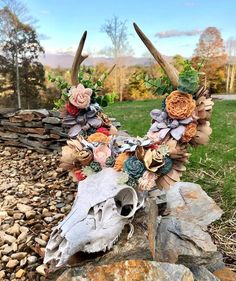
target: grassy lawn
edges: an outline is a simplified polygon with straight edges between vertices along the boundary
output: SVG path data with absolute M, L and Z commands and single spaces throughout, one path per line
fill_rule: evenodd
M 184 175 L 182 180 L 199 183 L 217 202 L 224 209 L 226 217 L 231 215 L 236 206 L 236 101 L 216 101 L 211 121 L 213 132 L 210 142 L 207 146 L 192 148 L 189 149 L 191 153 L 190 162 Z M 106 109 L 106 112 L 109 116 L 117 118 L 117 121 L 121 122 L 122 128 L 128 131 L 132 135 L 137 136 L 143 136 L 147 131 L 150 125 L 150 119 L 149 112 L 155 108 L 161 108 L 161 100 L 156 100 L 138 101 L 118 103 L 113 104 Z

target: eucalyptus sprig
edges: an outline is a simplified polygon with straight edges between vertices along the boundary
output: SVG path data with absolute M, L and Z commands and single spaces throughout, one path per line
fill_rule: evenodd
M 194 69 L 189 61 L 186 61 L 183 70 L 180 72 L 179 77 L 179 85 L 177 89 L 182 92 L 185 93 L 189 93 L 193 95 L 196 93 L 199 87 L 199 72 L 195 69 Z
M 61 77 L 60 76 L 54 77 L 49 74 L 48 76 L 48 80 L 56 85 L 57 89 L 60 90 L 61 93 L 60 98 L 55 101 L 54 102 L 54 109 L 57 110 L 64 106 L 64 104 L 68 101 L 69 97 L 69 91 L 70 87 L 68 83 Z
M 164 95 L 173 91 L 173 87 L 168 77 L 163 72 L 163 75 L 161 77 L 157 78 L 150 78 L 148 74 L 144 74 L 144 73 L 137 76 L 137 80 L 142 80 L 144 81 L 144 85 L 149 89 L 152 89 L 153 93 L 157 95 Z

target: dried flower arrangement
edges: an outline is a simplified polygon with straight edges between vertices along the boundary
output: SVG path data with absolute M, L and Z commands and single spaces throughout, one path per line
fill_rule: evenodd
M 64 106 L 64 114 L 63 125 L 70 127 L 69 134 L 70 139 L 62 150 L 61 167 L 69 170 L 75 181 L 84 180 L 87 176 L 100 171 L 107 166 L 123 173 L 121 183 L 129 185 L 140 191 L 156 188 L 167 188 L 180 179 L 189 155 L 187 151 L 188 145 L 207 144 L 211 131 L 209 120 L 211 114 L 213 103 L 204 87 L 199 89 L 198 78 L 198 73 L 189 63 L 179 75 L 178 80 L 169 72 L 170 65 L 163 67 L 174 86 L 178 89 L 168 94 L 163 103 L 163 110 L 155 109 L 150 112 L 152 124 L 146 136 L 139 138 L 121 135 L 103 112 L 96 99 L 96 91 L 99 83 L 86 87 L 83 82 L 77 83 L 77 77 L 73 73 L 80 66 L 76 64 L 72 69 L 72 85 L 67 93 L 68 99 Z M 146 36 L 135 26 L 136 31 L 152 53 L 156 51 L 153 46 L 148 45 Z M 82 38 L 79 51 L 76 55 L 79 61 L 83 61 L 81 54 L 85 38 Z M 157 62 L 160 55 L 156 56 Z
M 154 57 L 164 70 L 173 88 L 164 100 L 162 110 L 156 109 L 152 110 L 150 114 L 152 120 L 150 128 L 145 136 L 134 138 L 123 132 L 117 130 L 103 112 L 96 95 L 97 85 L 83 80 L 77 82 L 79 65 L 86 57 L 81 55 L 86 35 L 82 37 L 72 68 L 72 86 L 67 88 L 64 94 L 66 101 L 63 107 L 64 117 L 63 123 L 70 128 L 69 133 L 70 139 L 62 149 L 61 167 L 70 172 L 75 181 L 79 182 L 77 195 L 71 211 L 68 215 L 53 231 L 47 246 L 44 263 L 54 260 L 58 266 L 65 264 L 72 255 L 79 251 L 91 253 L 110 250 L 118 238 L 126 224 L 130 224 L 136 212 L 147 203 L 151 191 L 157 189 L 169 189 L 175 182 L 179 181 L 189 156 L 187 149 L 189 145 L 207 144 L 211 131 L 209 120 L 211 114 L 213 103 L 206 89 L 198 87 L 198 73 L 188 64 L 180 75 L 160 54 L 141 30 L 134 24 L 135 30 Z M 150 234 L 155 233 L 155 223 L 151 223 L 149 230 Z M 158 205 L 154 204 L 148 213 L 154 212 Z M 150 248 L 155 250 L 155 243 L 150 240 Z M 122 213 L 122 209 L 129 212 Z

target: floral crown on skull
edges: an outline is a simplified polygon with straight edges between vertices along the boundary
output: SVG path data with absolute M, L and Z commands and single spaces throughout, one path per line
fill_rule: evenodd
M 96 95 L 99 83 L 88 86 L 88 81 L 82 79 L 77 82 L 80 63 L 87 57 L 82 55 L 82 51 L 86 36 L 85 32 L 79 45 L 72 68 L 71 80 L 72 86 L 66 87 L 63 115 L 63 124 L 69 128 L 69 135 L 70 139 L 62 149 L 61 167 L 70 172 L 75 181 L 79 182 L 77 196 L 70 212 L 67 216 L 53 231 L 47 246 L 44 263 L 55 260 L 58 266 L 65 264 L 72 255 L 79 251 L 91 253 L 110 250 L 114 245 L 126 224 L 130 224 L 135 214 L 141 207 L 145 206 L 149 196 L 153 197 L 159 189 L 169 189 L 175 182 L 179 181 L 189 157 L 187 150 L 189 145 L 207 144 L 211 131 L 209 120 L 211 114 L 213 103 L 205 88 L 199 87 L 197 71 L 188 64 L 182 73 L 178 73 L 155 48 L 138 26 L 134 24 L 135 29 L 141 39 L 154 57 L 164 70 L 175 90 L 168 94 L 164 100 L 162 109 L 153 109 L 150 114 L 151 118 L 151 125 L 145 137 L 132 137 L 122 131 L 118 131 L 103 111 L 98 101 L 102 99 Z
M 67 88 L 63 122 L 64 126 L 69 127 L 69 140 L 62 150 L 61 167 L 69 171 L 75 180 L 81 181 L 92 174 L 100 171 L 107 166 L 122 172 L 121 183 L 130 185 L 140 191 L 155 189 L 154 187 L 167 188 L 179 179 L 185 169 L 184 165 L 188 160 L 189 154 L 187 150 L 188 145 L 207 144 L 211 131 L 209 120 L 211 114 L 213 103 L 206 89 L 199 88 L 197 71 L 193 69 L 191 65 L 187 65 L 180 75 L 175 68 L 166 61 L 135 23 L 134 28 L 151 53 L 164 70 L 176 90 L 168 94 L 163 103 L 163 109 L 153 109 L 150 113 L 152 123 L 148 132 L 143 138 L 135 138 L 124 133 L 118 132 L 99 104 L 96 92 L 101 83 L 96 82 L 93 86 L 87 87 L 87 80 L 78 82 L 78 72 L 80 64 L 87 56 L 82 56 L 82 51 L 86 37 L 86 31 L 82 37 L 72 67 L 71 78 L 72 86 Z M 111 71 L 110 69 L 100 81 L 106 77 Z

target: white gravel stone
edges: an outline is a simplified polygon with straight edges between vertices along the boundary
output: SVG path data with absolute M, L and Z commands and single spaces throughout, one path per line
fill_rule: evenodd
M 45 270 L 47 268 L 46 265 L 43 264 L 39 266 L 36 268 L 36 270 L 40 275 L 45 276 L 46 275 Z

